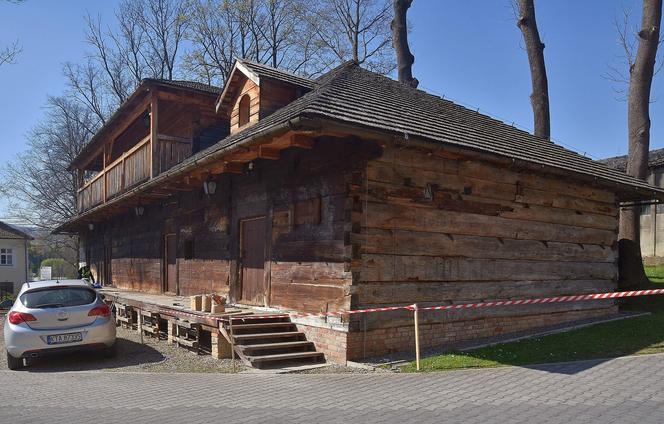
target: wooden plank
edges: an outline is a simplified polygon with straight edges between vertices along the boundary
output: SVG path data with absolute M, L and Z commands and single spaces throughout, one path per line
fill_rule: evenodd
M 612 279 L 617 278 L 617 265 L 613 263 L 561 262 L 549 261 L 513 260 L 491 259 L 471 259 L 451 257 L 432 257 L 392 255 L 364 254 L 361 260 L 355 260 L 358 271 L 356 281 L 497 281 L 571 279 Z
M 358 216 L 353 219 L 369 228 L 388 229 L 400 229 L 417 231 L 425 227 L 429 232 L 475 236 L 484 236 L 506 238 L 521 240 L 540 240 L 570 243 L 593 244 L 608 246 L 613 246 L 618 236 L 615 231 L 585 228 L 568 225 L 555 224 L 544 222 L 526 221 L 472 213 L 465 213 L 425 208 L 413 208 L 406 205 L 378 203 L 371 202 L 363 205 L 365 212 L 353 212 Z
M 400 303 L 438 302 L 441 304 L 453 301 L 458 302 L 474 302 L 494 300 L 507 300 L 559 296 L 565 295 L 609 292 L 616 288 L 616 283 L 612 280 L 546 280 L 532 281 L 475 281 L 431 282 L 409 281 L 366 283 L 358 283 L 352 290 L 357 296 L 357 307 L 361 308 L 394 304 L 396 299 Z
M 545 242 L 534 240 L 521 240 L 504 238 L 433 233 L 424 231 L 369 229 L 365 234 L 351 234 L 351 242 L 360 246 L 362 253 L 394 254 L 428 256 L 441 256 L 486 259 L 516 259 L 550 261 L 572 261 L 603 262 L 612 263 L 617 260 L 617 250 L 610 247 L 598 245 L 556 242 Z

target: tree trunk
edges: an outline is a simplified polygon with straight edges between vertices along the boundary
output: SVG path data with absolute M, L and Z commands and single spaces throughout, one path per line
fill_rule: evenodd
M 391 23 L 391 27 L 394 47 L 396 55 L 398 72 L 398 81 L 415 88 L 418 86 L 419 82 L 412 74 L 412 66 L 415 59 L 409 48 L 408 40 L 407 15 L 407 11 L 410 7 L 413 0 L 393 0 L 394 13 L 394 17 Z
M 638 34 L 638 48 L 634 62 L 630 66 L 630 78 L 628 100 L 628 158 L 626 172 L 630 175 L 640 179 L 646 179 L 648 171 L 648 160 L 650 133 L 650 125 L 649 110 L 650 96 L 659 39 L 662 9 L 662 0 L 644 0 L 641 28 Z M 622 245 L 630 245 L 629 249 L 621 249 L 620 254 L 625 253 L 626 258 L 620 258 L 620 286 L 625 287 L 630 287 L 648 282 L 643 269 L 640 245 L 639 210 L 635 208 L 621 209 L 619 235 Z
M 517 25 L 522 32 L 528 57 L 531 75 L 532 85 L 531 104 L 533 109 L 534 119 L 534 131 L 536 136 L 547 139 L 550 139 L 550 117 L 548 87 L 548 83 L 544 58 L 544 45 L 541 41 L 538 30 L 536 20 L 535 9 L 533 0 L 518 0 L 519 14 Z

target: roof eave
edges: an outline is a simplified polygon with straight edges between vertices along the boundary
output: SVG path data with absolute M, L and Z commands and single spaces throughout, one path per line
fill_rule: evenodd
M 321 127 L 329 128 L 336 127 L 340 130 L 355 134 L 359 136 L 383 136 L 388 134 L 409 144 L 424 144 L 429 147 L 442 145 L 448 148 L 466 151 L 473 151 L 481 155 L 500 157 L 511 160 L 514 165 L 535 170 L 544 170 L 559 174 L 573 174 L 577 179 L 599 184 L 621 196 L 617 200 L 626 202 L 656 200 L 664 203 L 664 189 L 653 186 L 641 187 L 608 179 L 604 177 L 543 164 L 512 157 L 507 155 L 466 146 L 460 146 L 454 143 L 444 143 L 438 140 L 409 135 L 405 140 L 404 134 L 389 130 L 358 124 L 350 124 L 341 120 L 332 119 L 326 116 L 319 115 L 315 118 Z

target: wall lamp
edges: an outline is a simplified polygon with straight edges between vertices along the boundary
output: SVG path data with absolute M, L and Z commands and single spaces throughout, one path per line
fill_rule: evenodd
M 206 195 L 211 196 L 215 194 L 217 185 L 215 181 L 210 180 L 206 180 L 203 184 L 203 188 Z

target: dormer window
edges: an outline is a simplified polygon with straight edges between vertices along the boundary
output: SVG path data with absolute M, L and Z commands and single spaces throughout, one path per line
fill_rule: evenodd
M 316 85 L 315 81 L 261 64 L 243 60 L 237 60 L 227 79 L 223 90 L 217 99 L 216 106 L 217 113 L 221 113 L 228 121 L 231 135 L 256 123 L 294 101 L 312 89 Z
M 239 118 L 238 123 L 239 127 L 243 127 L 245 125 L 249 123 L 250 118 L 250 98 L 248 94 L 245 94 L 241 99 L 238 106 L 239 110 Z

